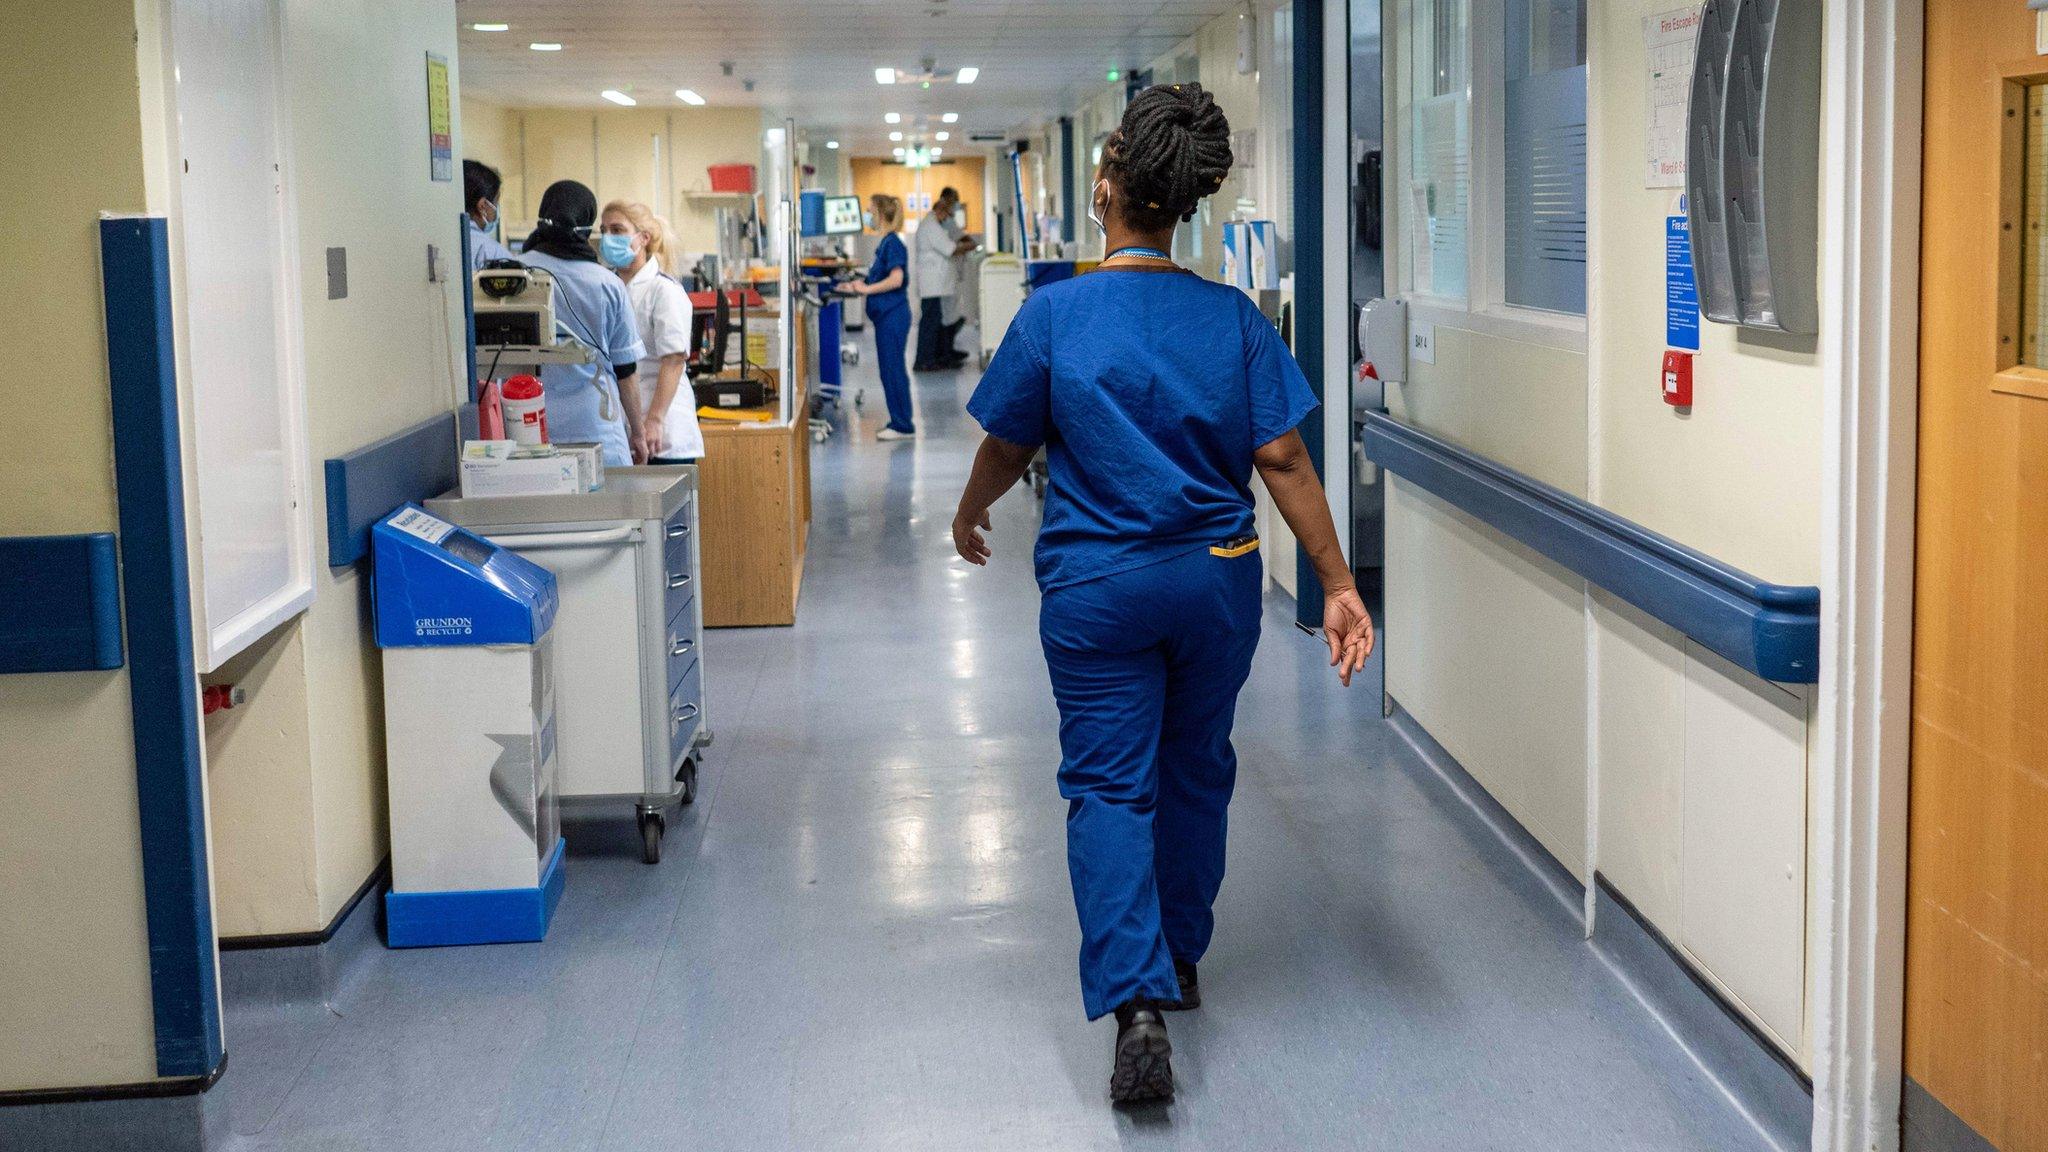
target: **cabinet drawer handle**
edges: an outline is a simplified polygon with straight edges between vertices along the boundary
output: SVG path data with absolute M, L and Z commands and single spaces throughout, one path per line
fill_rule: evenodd
M 689 531 L 687 524 L 682 524 L 672 524 L 667 527 L 666 533 L 667 539 L 678 539 L 687 535 Z
M 694 649 L 694 641 L 681 638 L 671 635 L 671 656 L 676 657 L 684 656 Z
M 689 573 L 669 573 L 668 578 L 668 587 L 672 589 L 679 588 L 688 585 L 691 579 Z
M 685 703 L 676 710 L 675 718 L 678 723 L 694 718 L 698 713 L 698 706 L 693 703 Z

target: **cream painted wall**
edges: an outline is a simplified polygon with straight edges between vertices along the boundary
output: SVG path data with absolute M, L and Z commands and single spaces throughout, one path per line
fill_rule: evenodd
M 1590 87 L 1599 96 L 1591 130 L 1591 309 L 1594 500 L 1607 508 L 1766 579 L 1787 583 L 1819 582 L 1822 386 L 1812 342 L 1777 339 L 1710 322 L 1704 323 L 1690 414 L 1663 404 L 1656 372 L 1664 347 L 1664 226 L 1676 209 L 1676 190 L 1642 187 L 1647 90 L 1643 18 L 1671 7 L 1662 0 L 1619 0 L 1593 8 L 1589 23 Z M 1591 614 L 1598 694 L 1599 871 L 1798 1059 L 1807 1059 L 1804 990 L 1807 752 L 1809 699 L 1690 653 L 1678 633 L 1602 595 Z M 1686 740 L 1701 705 L 1733 701 L 1719 715 L 1772 717 L 1738 758 L 1727 732 L 1714 747 Z M 1777 770 L 1735 789 L 1749 810 L 1728 813 L 1698 785 L 1742 764 L 1771 759 Z M 1725 945 L 1730 907 L 1739 907 L 1752 939 L 1740 952 Z M 1768 872 L 1733 868 L 1742 859 L 1774 861 Z M 1705 875 L 1730 903 L 1700 896 Z M 1700 854 L 1707 837 L 1725 839 L 1725 852 Z
M 556 179 L 576 179 L 591 187 L 601 203 L 619 197 L 651 203 L 674 223 L 686 251 L 708 251 L 716 247 L 715 210 L 737 202 L 689 195 L 709 190 L 708 166 L 727 163 L 762 164 L 761 110 L 752 108 L 627 108 L 596 110 L 506 108 L 484 101 L 463 99 L 463 155 L 498 167 L 504 182 L 501 203 L 508 229 L 520 235 L 532 225 L 541 193 Z M 655 165 L 655 141 L 659 141 L 661 164 Z M 470 135 L 472 118 L 479 129 Z
M 1812 339 L 1786 341 L 1712 322 L 1702 324 L 1702 347 L 1695 363 L 1695 403 L 1686 415 L 1662 403 L 1659 371 L 1664 347 L 1664 223 L 1676 210 L 1677 190 L 1642 187 L 1648 98 L 1642 18 L 1673 7 L 1667 0 L 1613 0 L 1593 6 L 1589 24 L 1592 84 L 1600 105 L 1591 143 L 1597 169 L 1589 188 L 1589 212 L 1595 220 L 1588 257 L 1599 272 L 1588 295 L 1599 321 L 1589 347 L 1596 400 L 1601 503 L 1616 512 L 1771 581 L 1816 584 L 1820 573 L 1822 379 Z
M 461 183 L 431 181 L 426 150 L 424 53 L 455 57 L 455 21 L 451 0 L 288 0 L 285 27 L 302 286 L 309 434 L 315 461 L 342 454 L 446 410 L 461 397 L 464 362 L 459 266 Z M 249 690 L 249 703 L 208 720 L 209 784 L 220 893 L 217 928 L 222 936 L 313 932 L 324 928 L 378 866 L 387 851 L 379 664 L 370 637 L 361 574 L 320 565 L 314 607 L 209 681 L 239 683 Z M 326 299 L 324 251 L 331 246 L 348 252 L 349 295 L 343 300 Z M 439 248 L 441 279 L 428 279 L 428 245 Z M 324 475 L 316 468 L 313 483 L 324 506 Z
M 1807 695 L 1742 673 L 1671 629 L 1396 480 L 1388 506 L 1388 690 L 1552 852 L 1582 877 L 1597 869 L 1796 1059 L 1804 1060 Z M 1676 195 L 1642 187 L 1647 97 L 1642 17 L 1669 7 L 1668 0 L 1619 0 L 1590 7 L 1589 314 L 1583 356 L 1566 340 L 1521 342 L 1517 326 L 1422 311 L 1437 326 L 1435 363 L 1410 365 L 1410 382 L 1389 390 L 1394 415 L 1771 580 L 1812 584 L 1819 572 L 1820 402 L 1817 364 L 1810 350 L 1707 323 L 1695 374 L 1696 405 L 1688 415 L 1663 405 L 1658 372 L 1664 347 L 1664 224 Z M 1401 94 L 1390 81 L 1396 149 L 1408 144 Z M 1390 44 L 1389 78 L 1400 77 L 1401 21 Z M 1403 197 L 1388 203 L 1389 229 L 1403 228 Z
M 144 168 L 135 0 L 84 0 L 60 7 L 27 0 L 0 0 L 0 26 L 7 29 L 7 65 L 0 69 L 0 242 L 13 266 L 35 274 L 0 277 L 0 340 L 37 349 L 33 367 L 11 373 L 3 391 L 21 427 L 35 429 L 0 460 L 0 535 L 100 532 L 117 529 L 97 228 L 99 211 L 140 212 L 150 208 Z M 0 749 L 4 749 L 6 801 L 0 808 L 0 1016 L 0 1091 L 146 1081 L 156 1075 L 127 674 L 119 671 L 0 677 Z
M 1564 866 L 1579 875 L 1587 860 L 1583 580 L 1396 477 L 1388 491 L 1385 602 L 1387 688 L 1394 698 Z

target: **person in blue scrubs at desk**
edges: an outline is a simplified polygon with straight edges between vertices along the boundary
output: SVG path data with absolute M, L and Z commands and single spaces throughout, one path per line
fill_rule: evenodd
M 549 438 L 556 443 L 600 443 L 607 467 L 644 463 L 643 407 L 635 375 L 645 353 L 625 285 L 600 262 L 588 239 L 597 219 L 597 202 L 591 190 L 577 181 L 565 180 L 551 184 L 542 197 L 537 225 L 524 244 L 521 262 L 554 275 L 556 320 L 578 340 L 596 350 L 597 362 L 578 365 L 547 365 L 541 371 Z
M 881 442 L 907 440 L 916 437 L 910 378 L 904 362 L 911 322 L 907 291 L 908 249 L 897 233 L 902 214 L 901 200 L 888 194 L 876 194 L 870 197 L 870 226 L 885 232 L 864 281 L 849 285 L 850 290 L 867 298 L 866 314 L 873 327 L 889 422 L 876 436 Z
M 467 223 L 467 237 L 471 272 L 483 268 L 488 261 L 496 259 L 516 259 L 511 252 L 488 231 L 498 223 L 499 211 L 497 201 L 502 187 L 499 172 L 480 162 L 466 159 L 463 163 Z
M 1367 661 L 1375 637 L 1297 425 L 1318 402 L 1277 331 L 1245 293 L 1182 270 L 1169 257 L 1174 228 L 1224 183 L 1232 165 L 1229 122 L 1198 84 L 1151 87 L 1134 99 L 1104 149 L 1089 216 L 1105 232 L 1107 257 L 1097 271 L 1031 293 L 967 406 L 986 432 L 952 527 L 957 551 L 973 565 L 988 562 L 988 508 L 1021 479 L 1040 444 L 1048 450 L 1050 481 L 1036 552 L 1041 638 L 1060 715 L 1059 789 L 1068 802 L 1068 861 L 1081 932 L 1081 986 L 1087 1018 L 1118 1017 L 1110 1096 L 1119 1103 L 1170 1099 L 1174 1088 L 1163 1013 L 1200 1005 L 1197 968 L 1214 931 L 1212 908 L 1224 875 L 1226 815 L 1237 766 L 1230 740 L 1233 712 L 1260 634 L 1262 577 L 1250 480 L 1256 469 L 1324 586 L 1323 635 L 1343 684 Z

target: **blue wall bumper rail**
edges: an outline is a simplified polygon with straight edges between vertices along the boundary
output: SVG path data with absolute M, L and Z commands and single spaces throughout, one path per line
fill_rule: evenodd
M 436 416 L 348 454 L 325 461 L 328 544 L 328 564 L 334 568 L 352 565 L 370 553 L 370 529 L 374 524 L 407 502 L 423 502 L 457 485 L 457 418 L 452 412 Z
M 1362 434 L 1369 459 L 1612 593 L 1715 652 L 1766 679 L 1788 683 L 1815 683 L 1819 679 L 1819 588 L 1768 583 L 1570 495 L 1380 414 L 1371 414 Z
M 111 532 L 85 535 L 0 538 L 0 673 L 22 673 L 109 670 L 121 667 L 124 661 L 119 572 L 115 537 Z

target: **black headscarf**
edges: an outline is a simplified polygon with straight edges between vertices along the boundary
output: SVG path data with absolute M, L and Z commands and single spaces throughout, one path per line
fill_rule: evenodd
M 588 241 L 588 233 L 597 220 L 597 204 L 593 191 L 576 181 L 560 180 L 547 187 L 540 203 L 537 225 L 524 242 L 523 252 L 537 251 L 563 260 L 599 262 Z

